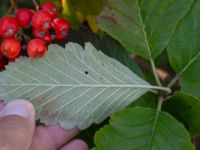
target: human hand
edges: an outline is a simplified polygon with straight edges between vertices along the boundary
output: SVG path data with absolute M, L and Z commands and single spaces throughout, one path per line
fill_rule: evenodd
M 5 105 L 3 102 L 0 102 L 0 150 L 88 150 L 87 144 L 81 140 L 77 139 L 70 141 L 74 136 L 78 134 L 79 131 L 76 129 L 68 130 L 68 131 L 63 129 L 57 125 L 51 126 L 41 126 L 35 127 L 35 113 L 34 108 L 31 103 L 23 100 L 17 100 L 9 103 Z

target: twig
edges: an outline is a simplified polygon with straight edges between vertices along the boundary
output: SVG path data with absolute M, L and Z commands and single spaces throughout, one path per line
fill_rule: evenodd
M 18 10 L 18 6 L 17 5 L 16 0 L 11 0 L 11 7 L 15 9 L 16 12 Z
M 170 83 L 166 86 L 170 88 L 173 87 L 174 84 L 179 80 L 180 74 L 178 74 L 169 82 Z
M 153 59 L 151 57 L 150 61 L 152 69 L 152 71 L 154 75 L 156 82 L 158 86 L 162 86 L 162 85 L 157 73 L 155 64 Z
M 163 68 L 157 67 L 156 66 L 156 71 L 160 80 L 164 82 L 164 85 L 168 83 L 170 82 L 168 81 L 171 81 L 174 76 L 172 71 L 171 73 L 171 71 L 167 68 L 169 67 L 165 67 L 168 65 L 163 66 Z M 151 67 L 150 62 L 144 59 L 139 56 L 133 55 L 135 56 L 130 57 L 140 66 L 140 69 L 141 67 L 143 71 L 144 69 L 144 71 L 152 73 L 152 71 Z
M 28 42 L 31 40 L 29 36 L 24 33 L 23 30 L 19 30 L 19 35 L 24 38 L 24 41 L 25 39 L 27 43 Z
M 35 1 L 37 0 L 32 0 L 32 1 L 36 8 L 36 10 L 39 10 L 39 4 Z
M 13 10 L 13 6 L 11 5 L 7 11 L 5 15 L 5 16 L 9 15 L 12 11 Z

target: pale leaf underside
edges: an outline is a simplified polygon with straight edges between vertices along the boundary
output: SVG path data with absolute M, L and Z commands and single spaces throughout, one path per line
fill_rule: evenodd
M 33 103 L 36 109 L 36 116 L 43 122 L 47 124 L 54 124 L 58 123 L 67 130 L 77 126 L 80 129 L 84 129 L 93 123 L 99 123 L 109 116 L 113 113 L 125 107 L 142 95 L 148 91 L 151 87 L 148 83 L 141 79 L 127 68 L 115 60 L 98 51 L 89 43 L 87 43 L 84 50 L 80 45 L 73 43 L 67 44 L 65 49 L 57 45 L 50 45 L 48 52 L 43 59 L 32 60 L 24 57 L 20 58 L 14 63 L 9 64 L 6 68 L 6 71 L 0 72 L 0 97 L 6 101 L 9 101 L 13 99 L 25 99 Z

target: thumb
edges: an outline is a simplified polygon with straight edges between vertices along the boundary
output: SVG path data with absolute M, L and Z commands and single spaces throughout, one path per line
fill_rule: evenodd
M 2 150 L 14 150 L 12 149 L 19 150 L 28 150 L 31 144 L 35 123 L 35 115 L 34 108 L 30 102 L 23 100 L 16 100 L 11 102 L 10 102 L 6 105 L 4 107 L 0 112 L 0 146 Z

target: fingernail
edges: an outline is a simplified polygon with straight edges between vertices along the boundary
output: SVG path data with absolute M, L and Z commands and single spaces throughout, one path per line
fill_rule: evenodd
M 14 100 L 16 101 L 12 101 L 5 105 L 5 107 L 1 110 L 0 115 L 0 116 L 4 116 L 15 115 L 26 118 L 31 119 L 34 117 L 34 109 L 32 105 L 32 104 L 27 101 L 23 100 Z

